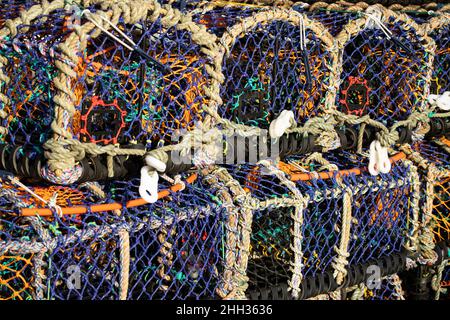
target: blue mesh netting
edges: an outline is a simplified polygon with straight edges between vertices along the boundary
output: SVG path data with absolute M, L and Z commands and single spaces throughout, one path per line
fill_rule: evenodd
M 418 151 L 422 157 L 433 163 L 439 167 L 439 168 L 446 169 L 450 168 L 449 156 L 447 152 L 440 146 L 435 143 L 437 142 L 429 141 L 419 141 L 413 145 L 414 149 Z
M 395 253 L 399 253 L 404 249 L 407 239 L 407 235 L 412 235 L 414 217 L 412 201 L 412 182 L 406 178 L 409 169 L 401 166 L 396 166 L 393 171 L 393 177 L 383 177 L 384 181 L 388 182 L 390 186 L 385 188 L 377 188 L 375 182 L 373 187 L 368 188 L 367 193 L 362 193 L 354 198 L 354 202 L 352 206 L 352 215 L 357 221 L 352 226 L 349 247 L 350 256 L 349 261 L 350 264 L 364 263 L 372 259 L 377 259 Z M 363 185 L 372 185 L 371 181 L 373 178 L 363 179 Z

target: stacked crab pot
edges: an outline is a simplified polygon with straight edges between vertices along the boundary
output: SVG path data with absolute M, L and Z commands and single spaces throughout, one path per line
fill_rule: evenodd
M 0 298 L 5 299 L 179 299 L 224 298 L 234 291 L 237 282 L 234 261 L 237 256 L 235 210 L 230 198 L 207 172 L 202 176 L 188 170 L 193 164 L 171 162 L 171 146 L 180 144 L 179 132 L 190 132 L 198 121 L 208 122 L 201 106 L 209 104 L 211 92 L 207 90 L 214 70 L 211 54 L 215 41 L 213 35 L 198 37 L 204 30 L 172 8 L 152 1 L 134 2 L 89 1 L 89 7 L 81 2 L 68 7 L 64 1 L 55 0 L 23 10 L 17 19 L 8 20 L 1 32 L 1 101 L 2 131 L 1 158 Z M 164 179 L 152 180 L 146 185 L 140 175 L 157 178 L 156 169 L 165 171 Z M 189 141 L 174 151 L 189 151 Z M 148 162 L 162 164 L 164 168 L 152 166 L 144 161 L 148 152 Z

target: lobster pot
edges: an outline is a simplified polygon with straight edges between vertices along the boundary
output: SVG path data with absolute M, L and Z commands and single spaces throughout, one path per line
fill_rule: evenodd
M 436 146 L 430 149 L 430 145 L 426 144 L 427 149 L 423 146 L 419 150 L 420 154 L 428 160 L 439 169 L 439 174 L 431 179 L 426 178 L 427 172 L 423 171 L 424 181 L 423 185 L 427 192 L 422 201 L 422 205 L 423 209 L 426 214 L 423 218 L 427 223 L 424 227 L 426 231 L 430 232 L 431 237 L 436 245 L 443 244 L 448 247 L 450 243 L 450 178 L 448 158 L 448 152 L 443 151 L 440 147 Z M 449 287 L 449 268 L 447 265 L 442 271 L 441 276 L 441 288 L 445 289 Z M 440 298 L 444 300 L 448 298 L 448 292 L 440 292 Z M 441 140 L 445 146 L 450 144 L 447 140 Z
M 424 184 L 433 184 L 430 188 L 434 189 L 433 199 L 424 199 L 424 206 L 427 200 L 433 203 L 432 220 L 434 224 L 433 234 L 436 242 L 445 241 L 449 242 L 449 211 L 448 207 L 449 191 L 450 161 L 449 163 L 450 141 L 444 137 L 448 135 L 447 131 L 449 122 L 447 118 L 436 118 L 438 126 L 442 131 L 433 133 L 439 138 L 433 140 L 427 139 L 416 144 L 412 148 L 420 154 L 420 155 L 436 167 L 440 174 Z M 450 62 L 450 44 L 448 19 L 444 16 L 438 15 L 430 20 L 426 26 L 429 35 L 436 43 L 436 51 L 434 57 L 434 61 L 432 79 L 430 87 L 430 93 L 440 95 L 450 90 L 450 86 L 447 73 Z M 440 109 L 437 109 L 438 114 Z
M 448 248 L 450 237 L 450 213 L 449 209 L 450 201 L 450 177 L 449 150 L 450 142 L 444 138 L 429 141 L 425 140 L 417 142 L 412 145 L 409 156 L 420 168 L 421 187 L 423 191 L 419 203 L 421 210 L 420 220 L 421 224 L 421 233 L 423 234 L 424 242 L 423 248 L 421 255 L 433 265 L 438 274 L 441 274 L 443 286 L 447 283 L 445 279 L 447 274 L 444 268 L 442 275 L 439 267 L 442 261 L 434 261 L 435 253 L 442 250 L 439 248 Z M 444 249 L 444 255 L 448 258 L 446 253 L 446 249 Z M 441 297 L 446 296 L 441 292 Z
M 316 168 L 317 172 L 303 173 L 307 167 L 308 158 L 289 158 L 286 172 L 295 180 L 307 182 L 311 184 L 314 176 L 324 179 L 332 177 L 339 177 L 335 183 L 332 178 L 328 183 L 340 185 L 341 192 L 346 191 L 351 201 L 351 222 L 349 230 L 350 234 L 347 248 L 349 255 L 347 259 L 350 265 L 358 265 L 394 254 L 401 254 L 404 250 L 406 245 L 414 245 L 410 238 L 414 232 L 414 224 L 417 220 L 417 205 L 419 200 L 417 183 L 419 183 L 416 169 L 410 161 L 402 160 L 401 154 L 395 154 L 391 157 L 392 169 L 389 174 L 382 174 L 377 177 L 367 174 L 365 167 L 360 167 L 366 161 L 352 152 L 342 151 L 322 155 L 329 167 L 334 164 L 340 171 L 326 171 L 322 161 L 322 166 L 313 162 L 309 164 L 310 168 Z
M 279 168 L 292 182 L 281 181 L 259 166 L 240 165 L 229 171 L 258 205 L 254 206 L 249 259 L 247 274 L 249 278 L 248 297 L 255 299 L 285 299 L 297 293 L 297 298 L 305 299 L 336 290 L 338 286 L 337 281 L 346 286 L 352 286 L 364 281 L 365 273 L 358 272 L 374 264 L 384 265 L 379 259 L 394 259 L 397 264 L 396 269 L 382 270 L 384 277 L 403 269 L 406 256 L 406 248 L 412 248 L 415 244 L 410 238 L 415 232 L 414 226 L 418 218 L 416 211 L 419 198 L 416 184 L 418 179 L 409 165 L 400 160 L 390 174 L 377 177 L 370 176 L 357 169 L 351 169 L 335 172 L 323 171 L 319 163 L 303 158 L 292 158 L 288 162 L 279 164 Z M 329 154 L 327 158 L 330 164 L 340 167 L 353 164 L 357 168 L 361 161 L 348 154 L 339 156 Z
M 330 193 L 342 194 L 338 204 L 339 219 L 324 220 L 331 218 L 323 215 L 324 210 L 315 210 L 314 215 L 322 215 L 322 219 L 327 222 L 334 232 L 339 232 L 339 240 L 331 246 L 329 266 L 338 271 L 336 279 L 338 283 L 343 278 L 343 282 L 347 287 L 365 281 L 368 275 L 368 267 L 377 266 L 381 276 L 388 276 L 403 269 L 406 261 L 407 249 L 415 246 L 412 236 L 415 232 L 415 224 L 417 220 L 417 203 L 419 199 L 417 184 L 418 177 L 414 174 L 410 165 L 399 161 L 389 174 L 378 177 L 373 177 L 364 173 L 345 175 L 336 181 L 330 180 L 326 189 L 317 188 L 323 195 L 317 198 L 322 199 L 331 187 L 336 189 Z M 340 168 L 344 167 L 342 159 L 353 159 L 348 154 L 341 159 L 328 157 L 329 161 L 335 164 Z M 312 235 L 317 235 L 319 228 L 326 224 L 322 222 L 317 225 L 316 230 Z M 322 206 L 329 208 L 335 206 L 327 200 Z M 339 271 L 344 264 L 346 272 L 341 277 Z M 316 277 L 320 269 L 315 271 Z M 317 247 L 322 248 L 323 244 Z
M 129 25 L 121 19 L 116 25 L 144 51 L 142 55 L 130 50 L 113 39 L 104 32 L 95 32 L 88 42 L 85 50 L 79 52 L 80 56 L 76 70 L 77 74 L 73 81 L 75 113 L 66 120 L 59 123 L 61 127 L 72 132 L 76 138 L 85 143 L 95 143 L 101 145 L 116 144 L 125 145 L 137 142 L 149 148 L 155 148 L 158 144 L 171 143 L 175 129 L 192 129 L 196 121 L 201 120 L 201 105 L 208 102 L 203 88 L 207 85 L 209 76 L 206 71 L 207 58 L 201 51 L 202 47 L 193 41 L 190 32 L 177 25 L 168 27 L 161 24 L 160 19 L 152 18 L 156 21 L 145 20 Z M 110 119 L 114 125 L 109 129 Z
M 336 109 L 345 114 L 361 116 L 366 115 L 388 127 L 392 126 L 396 121 L 407 119 L 413 111 L 423 111 L 428 94 L 427 90 L 430 80 L 431 67 L 434 44 L 421 27 L 404 14 L 398 14 L 379 6 L 373 6 L 366 11 L 375 16 L 380 13 L 384 29 L 375 20 L 366 16 L 350 21 L 336 37 L 341 55 L 340 65 L 336 69 L 340 74 L 340 85 L 336 99 Z
M 50 3 L 42 4 L 42 14 L 38 15 L 34 12 L 23 10 L 20 17 L 12 21 L 12 26 L 16 27 L 18 33 L 11 35 L 9 28 L 5 27 L 1 30 L 4 37 L 5 45 L 0 48 L 0 55 L 4 61 L 0 67 L 0 72 L 3 76 L 0 82 L 0 107 L 2 114 L 0 129 L 0 169 L 8 171 L 20 177 L 32 178 L 36 180 L 43 179 L 41 169 L 45 167 L 44 150 L 45 142 L 54 136 L 51 127 L 58 111 L 55 104 L 56 88 L 60 86 L 55 83 L 59 71 L 57 65 L 68 61 L 58 48 L 64 43 L 77 25 L 79 20 L 75 9 L 67 8 L 63 2 L 55 1 Z M 88 5 L 87 9 L 95 13 L 98 5 Z M 63 67 L 65 71 L 70 73 L 71 68 Z M 29 14 L 33 17 L 28 20 Z
M 411 147 L 414 152 L 411 156 L 412 160 L 418 162 L 422 161 L 425 165 L 420 172 L 422 176 L 422 188 L 427 191 L 421 199 L 421 204 L 424 214 L 422 218 L 425 224 L 425 228 L 432 233 L 432 237 L 436 243 L 443 242 L 449 243 L 450 235 L 449 210 L 448 206 L 450 203 L 450 174 L 449 151 L 450 141 L 444 138 L 428 141 L 426 140 L 418 142 Z
M 86 167 L 106 168 L 107 160 L 105 154 L 144 155 L 145 149 L 150 150 L 180 141 L 180 130 L 191 130 L 197 121 L 203 120 L 202 106 L 208 104 L 209 96 L 203 89 L 208 85 L 209 77 L 206 70 L 210 60 L 203 52 L 205 48 L 193 40 L 186 24 L 162 18 L 168 11 L 162 8 L 160 16 L 152 15 L 154 2 L 144 2 L 140 20 L 132 21 L 124 13 L 117 17 L 107 10 L 109 4 L 102 7 L 104 11 L 96 11 L 94 7 L 86 7 L 90 11 L 69 19 L 65 12 L 50 13 L 46 19 L 37 20 L 34 26 L 9 40 L 13 45 L 5 47 L 9 63 L 3 67 L 13 85 L 2 84 L 2 90 L 11 102 L 1 106 L 7 114 L 2 127 L 8 127 L 8 133 L 2 136 L 9 149 L 2 151 L 3 168 L 23 177 L 43 178 L 53 183 L 64 184 L 79 182 L 80 172 L 84 170 L 85 175 L 95 180 L 123 177 L 127 174 L 135 174 L 120 166 L 107 174 L 102 168 L 94 174 L 87 174 Z M 101 24 L 106 26 L 106 32 L 97 27 Z M 83 36 L 73 29 L 83 30 Z
M 26 211 L 18 209 L 16 215 L 11 212 L 2 214 L 2 221 L 5 228 L 1 231 L 2 267 L 5 271 L 5 278 L 10 273 L 18 279 L 3 278 L 2 272 L 2 298 L 9 298 L 13 295 L 10 291 L 15 290 L 17 298 L 25 298 L 32 293 L 34 298 L 47 299 L 216 299 L 225 297 L 234 288 L 234 261 L 238 250 L 230 238 L 237 238 L 235 226 L 230 225 L 229 217 L 234 215 L 227 213 L 220 194 L 208 184 L 199 180 L 190 184 L 186 181 L 186 189 L 180 192 L 166 191 L 166 197 L 151 205 L 136 205 L 136 200 L 127 203 L 127 199 L 138 199 L 139 181 L 133 180 L 129 182 L 113 182 L 108 186 L 112 192 L 102 199 L 88 203 L 95 195 L 83 190 L 82 203 L 70 208 L 76 211 L 83 208 L 80 214 L 66 214 L 63 195 L 58 203 L 64 211 L 58 213 L 37 208 Z M 71 190 L 72 194 L 69 198 L 77 199 L 75 190 Z M 13 253 L 17 261 L 13 263 L 9 259 Z M 130 208 L 116 209 L 126 205 Z M 33 259 L 33 254 L 40 257 Z M 32 272 L 24 269 L 31 268 Z
M 447 117 L 439 118 L 431 118 L 431 133 L 422 140 L 417 142 L 412 145 L 414 151 L 415 151 L 430 164 L 434 165 L 438 171 L 440 171 L 439 177 L 434 177 L 435 183 L 434 191 L 435 193 L 434 208 L 437 216 L 446 216 L 439 213 L 446 207 L 439 204 L 441 203 L 445 204 L 445 200 L 448 187 L 448 180 L 450 165 L 449 161 L 450 143 L 447 138 L 450 125 Z M 430 88 L 430 94 L 440 95 L 450 90 L 450 87 L 447 80 L 447 74 L 450 61 L 449 49 L 450 45 L 449 40 L 449 34 L 448 19 L 443 16 L 438 15 L 428 21 L 424 28 L 426 29 L 429 36 L 435 41 L 437 49 L 434 54 L 434 60 Z M 438 108 L 432 111 L 438 114 L 447 112 Z M 440 240 L 444 240 L 445 238 L 439 237 Z M 423 172 L 424 176 L 427 173 Z
M 21 209 L 41 207 L 42 203 L 22 188 L 18 188 L 7 179 L 2 178 L 0 182 L 0 286 L 0 300 L 15 299 L 43 299 L 43 292 L 36 281 L 42 280 L 38 276 L 45 250 L 41 251 L 42 239 L 46 234 L 54 232 L 53 226 L 58 225 L 59 221 L 52 218 L 45 221 L 45 228 L 39 219 L 47 219 L 34 216 L 29 217 L 21 214 Z M 66 187 L 32 187 L 32 193 L 48 202 L 54 196 L 58 206 L 64 207 L 74 205 L 82 205 L 84 201 L 94 200 L 92 193 Z
M 305 274 L 316 268 L 309 256 L 303 252 L 305 242 L 300 237 L 302 228 L 309 228 L 308 232 L 313 229 L 318 219 L 314 219 L 314 225 L 306 227 L 301 221 L 303 215 L 309 211 L 309 205 L 306 209 L 302 194 L 293 195 L 297 190 L 295 186 L 289 186 L 282 182 L 279 177 L 273 175 L 269 168 L 259 165 L 242 164 L 237 166 L 228 166 L 227 168 L 234 182 L 240 186 L 243 193 L 250 198 L 253 205 L 249 215 L 243 214 L 243 223 L 242 239 L 249 238 L 249 242 L 245 244 L 248 249 L 248 263 L 245 269 L 248 281 L 247 297 L 251 299 L 291 299 L 290 283 L 299 286 L 303 272 L 299 267 L 301 263 L 309 263 Z M 320 256 L 323 252 L 325 256 L 330 254 L 334 238 L 340 236 L 332 234 L 330 238 L 330 248 L 327 243 L 322 250 L 316 251 Z M 314 242 L 311 247 L 327 239 L 330 234 L 325 225 L 324 236 L 307 240 Z M 328 260 L 322 259 L 318 268 L 325 267 Z M 334 212 L 331 208 L 327 213 L 334 216 Z M 295 274 L 291 271 L 296 268 Z
M 321 24 L 306 17 L 292 10 L 276 9 L 268 9 L 243 19 L 234 25 L 222 36 L 221 43 L 225 47 L 222 69 L 224 76 L 224 81 L 220 87 L 220 93 L 223 103 L 218 109 L 219 115 L 236 123 L 267 129 L 271 121 L 275 119 L 284 110 L 294 111 L 295 119 L 300 122 L 321 113 L 325 104 L 325 92 L 331 85 L 331 67 L 335 57 L 332 53 L 333 40 L 331 36 Z
M 50 217 L 24 216 L 20 211 L 25 208 L 34 208 L 42 206 L 42 203 L 23 189 L 12 185 L 9 180 L 2 180 L 0 184 L 1 188 L 0 205 L 0 292 L 0 299 L 44 299 L 44 292 L 41 286 L 43 282 L 39 275 L 46 276 L 41 272 L 42 262 L 47 251 L 42 249 L 43 238 L 55 241 L 60 232 L 56 230 L 54 226 L 69 224 L 65 218 L 53 218 L 50 210 Z M 32 192 L 37 196 L 47 201 L 56 196 L 56 205 L 63 207 L 70 205 L 82 205 L 84 200 L 94 198 L 91 193 L 65 187 L 33 187 Z M 77 225 L 81 222 L 77 221 Z
M 283 198 L 290 195 L 293 202 L 290 207 L 274 204 L 267 209 L 256 211 L 253 216 L 250 252 L 247 274 L 249 278 L 248 296 L 252 299 L 291 299 L 296 286 L 298 298 L 308 298 L 316 295 L 319 288 L 306 287 L 316 275 L 320 275 L 328 279 L 334 276 L 330 272 L 333 259 L 336 255 L 332 247 L 337 246 L 342 233 L 338 230 L 334 229 L 335 223 L 339 223 L 342 210 L 342 195 L 325 195 L 325 199 L 317 199 L 304 203 L 290 194 L 290 190 L 275 192 L 278 187 L 274 187 L 269 191 L 262 186 L 258 187 L 267 199 L 271 201 L 274 197 Z M 314 187 L 306 190 L 298 189 L 308 196 L 308 191 L 314 193 Z M 258 197 L 256 191 L 254 196 Z M 263 197 L 262 193 L 259 197 Z

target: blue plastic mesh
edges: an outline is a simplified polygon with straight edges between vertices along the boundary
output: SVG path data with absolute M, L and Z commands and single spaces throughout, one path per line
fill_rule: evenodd
M 419 151 L 420 155 L 440 168 L 445 169 L 449 169 L 450 167 L 449 157 L 448 154 L 443 148 L 432 141 L 421 141 L 414 144 L 413 145 L 414 150 Z
M 370 186 L 365 194 L 361 193 L 354 197 L 352 207 L 352 216 L 358 221 L 351 226 L 351 236 L 349 246 L 349 264 L 365 263 L 371 259 L 376 259 L 402 251 L 408 239 L 407 235 L 411 235 L 413 230 L 413 211 L 414 207 L 411 203 L 412 199 L 412 183 L 407 177 L 409 169 L 401 166 L 397 166 L 392 170 L 392 175 L 384 176 L 381 180 L 390 184 L 390 187 L 382 187 L 377 190 L 375 181 L 372 177 L 368 178 L 363 178 L 363 185 Z

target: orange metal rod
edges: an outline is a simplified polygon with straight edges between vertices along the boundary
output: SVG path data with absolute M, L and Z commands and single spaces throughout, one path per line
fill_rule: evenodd
M 356 168 L 334 172 L 330 171 L 326 172 L 318 172 L 319 179 L 329 179 L 334 177 L 338 177 L 347 176 L 351 174 L 359 175 L 363 172 L 367 171 L 366 166 L 361 168 Z M 298 174 L 291 174 L 290 177 L 291 181 L 306 181 L 311 180 L 314 176 L 308 173 L 302 173 Z M 399 152 L 390 158 L 391 163 L 395 163 L 407 157 L 403 152 Z
M 103 204 L 93 205 L 89 207 L 85 206 L 63 207 L 62 212 L 63 215 L 73 215 L 86 214 L 88 211 L 93 212 L 104 212 L 118 210 L 122 209 L 123 205 L 119 203 L 109 203 L 107 204 Z M 48 208 L 26 208 L 21 210 L 21 216 L 39 216 L 44 217 L 53 215 L 53 211 Z M 172 192 L 179 192 L 183 186 L 181 184 L 177 184 L 167 189 L 163 190 L 158 193 L 158 200 L 166 197 Z M 144 199 L 141 198 L 128 201 L 125 207 L 128 208 L 132 208 L 149 204 Z M 188 184 L 192 184 L 197 178 L 197 174 L 193 174 L 187 178 L 185 182 Z

